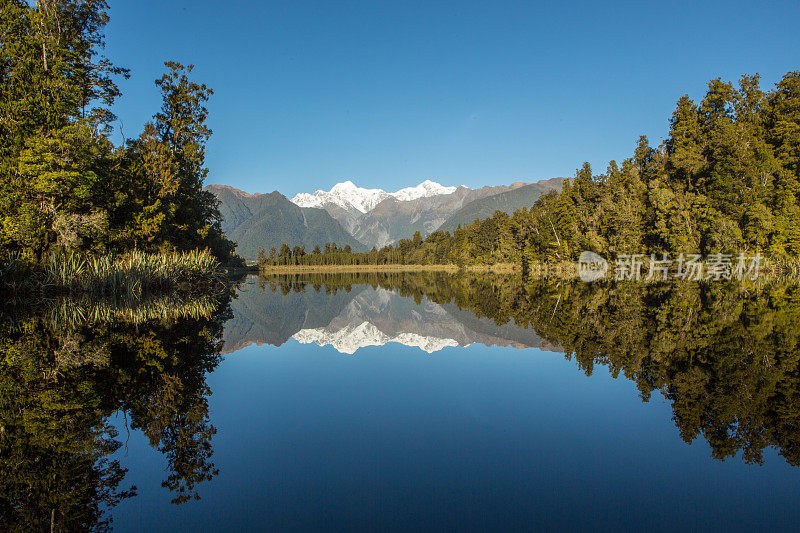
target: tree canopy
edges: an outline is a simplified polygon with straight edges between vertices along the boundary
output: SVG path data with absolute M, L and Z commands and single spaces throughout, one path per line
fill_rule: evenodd
M 201 188 L 208 171 L 204 165 L 205 144 L 212 133 L 205 123 L 209 112 L 205 106 L 213 91 L 190 78 L 193 67 L 166 61 L 166 73 L 155 82 L 162 94 L 162 106 L 138 137 L 116 146 L 109 140 L 115 118 L 109 107 L 122 95 L 115 81 L 129 76 L 129 70 L 116 66 L 101 54 L 104 44 L 103 28 L 110 21 L 105 0 L 65 1 L 41 0 L 32 5 L 22 0 L 3 0 L 0 20 L 0 253 L 19 252 L 37 261 L 54 252 L 114 253 L 134 249 L 149 251 L 182 251 L 207 248 L 223 262 L 233 257 L 233 244 L 224 238 L 215 197 Z

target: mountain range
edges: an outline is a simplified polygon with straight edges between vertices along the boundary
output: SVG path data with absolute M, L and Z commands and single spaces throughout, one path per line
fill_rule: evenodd
M 379 248 L 413 236 L 417 230 L 424 237 L 439 229 L 453 230 L 459 225 L 469 224 L 476 218 L 489 218 L 497 209 L 511 213 L 520 207 L 532 205 L 541 194 L 563 187 L 564 178 L 555 178 L 534 183 L 517 182 L 510 185 L 490 186 L 474 189 L 463 186 L 446 186 L 427 180 L 414 187 L 407 187 L 394 192 L 359 187 L 350 180 L 335 185 L 328 191 L 318 190 L 313 193 L 299 193 L 290 200 L 277 191 L 267 194 L 251 194 L 225 185 L 210 185 L 205 188 L 217 196 L 224 220 L 223 229 L 229 238 L 237 242 L 237 253 L 250 260 L 255 259 L 261 245 L 266 249 L 286 243 L 291 246 L 304 245 L 308 251 L 332 241 L 341 246 L 348 245 L 355 251 Z
M 246 259 L 253 260 L 257 258 L 259 247 L 263 246 L 268 251 L 272 246 L 279 248 L 284 243 L 294 246 L 304 245 L 309 252 L 316 246 L 322 246 L 328 242 L 334 242 L 343 247 L 349 244 L 354 251 L 365 251 L 366 247 L 343 229 L 339 223 L 324 209 L 299 207 L 277 191 L 266 194 L 250 194 L 231 187 L 219 185 L 210 185 L 205 188 L 219 199 L 219 208 L 223 218 L 222 228 L 228 238 L 237 243 L 236 252 Z
M 346 210 L 355 210 L 361 213 L 366 213 L 372 210 L 381 202 L 390 198 L 400 201 L 410 201 L 422 198 L 451 194 L 456 191 L 458 187 L 447 187 L 431 181 L 426 180 L 415 187 L 408 187 L 393 193 L 389 193 L 381 189 L 369 189 L 358 187 L 352 181 L 348 180 L 334 186 L 330 191 L 318 190 L 314 194 L 300 193 L 292 198 L 292 202 L 302 207 L 324 207 L 328 204 L 335 204 Z

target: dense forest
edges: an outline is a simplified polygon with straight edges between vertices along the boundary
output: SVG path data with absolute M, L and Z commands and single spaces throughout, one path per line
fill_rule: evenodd
M 233 260 L 234 245 L 223 236 L 215 196 L 203 190 L 205 146 L 212 132 L 205 123 L 209 112 L 205 106 L 213 90 L 191 79 L 192 67 L 167 61 L 165 73 L 155 82 L 162 95 L 162 106 L 138 136 L 116 145 L 110 139 L 116 119 L 110 108 L 121 95 L 116 79 L 129 77 L 129 70 L 117 66 L 101 54 L 105 44 L 103 30 L 109 21 L 106 0 L 72 2 L 41 0 L 32 5 L 24 0 L 3 0 L 0 16 L 0 259 L 37 265 L 55 254 L 120 254 L 132 250 L 154 253 L 207 250 L 223 263 Z
M 619 164 L 612 160 L 605 173 L 597 175 L 586 162 L 560 192 L 545 194 L 531 206 L 509 214 L 501 212 L 450 232 L 437 231 L 422 239 L 419 234 L 388 247 L 361 254 L 352 254 L 333 245 L 319 253 L 306 253 L 305 249 L 285 247 L 262 255 L 262 265 L 381 264 L 476 264 L 574 261 L 584 249 L 612 258 L 620 254 L 683 253 L 756 253 L 778 261 L 800 257 L 800 72 L 788 72 L 770 93 L 759 87 L 759 76 L 743 76 L 737 86 L 719 79 L 709 81 L 707 95 L 697 104 L 687 96 L 681 97 L 669 122 L 669 134 L 660 146 L 653 148 L 645 137 L 640 138 L 632 156 Z

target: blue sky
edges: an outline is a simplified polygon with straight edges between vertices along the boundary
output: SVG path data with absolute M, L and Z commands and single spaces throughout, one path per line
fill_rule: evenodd
M 124 95 L 115 106 L 126 136 L 135 136 L 160 105 L 154 81 L 166 59 L 196 64 L 195 75 L 214 89 L 210 121 L 214 134 L 207 149 L 208 182 L 226 184 L 252 192 L 312 192 L 348 178 L 363 186 L 393 190 L 431 178 L 446 185 L 479 186 L 570 175 L 586 160 L 601 172 L 610 160 L 628 157 L 639 134 L 648 135 L 654 145 L 664 136 L 675 101 L 684 94 L 701 99 L 708 80 L 719 76 L 736 81 L 742 73 L 761 73 L 763 88 L 771 88 L 787 71 L 800 69 L 800 2 L 499 2 L 374 1 L 358 2 L 276 2 L 184 0 L 109 0 L 111 21 L 107 29 L 107 55 L 118 64 L 132 69 L 132 79 L 119 82 Z

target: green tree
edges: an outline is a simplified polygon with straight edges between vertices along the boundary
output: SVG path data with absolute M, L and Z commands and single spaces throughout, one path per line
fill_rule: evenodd
M 74 233 L 76 237 L 63 244 L 73 245 L 86 233 L 84 226 L 96 226 L 97 218 L 86 196 L 93 183 L 102 178 L 95 163 L 100 154 L 108 151 L 107 124 L 115 118 L 107 109 L 120 94 L 112 78 L 118 75 L 127 76 L 127 70 L 115 66 L 98 54 L 104 43 L 103 28 L 108 21 L 107 4 L 101 0 L 80 2 L 40 1 L 33 6 L 21 0 L 5 0 L 0 12 L 0 146 L 0 247 L 25 250 L 40 258 L 61 237 Z M 77 194 L 77 202 L 61 201 L 73 192 Z M 87 225 L 86 217 L 93 219 Z
M 267 258 L 266 253 L 262 245 L 259 248 L 257 263 L 260 268 L 263 268 L 267 263 Z
M 202 189 L 203 181 L 208 172 L 204 165 L 206 143 L 212 132 L 206 125 L 208 111 L 204 104 L 214 92 L 203 84 L 199 84 L 188 77 L 194 67 L 172 62 L 166 62 L 167 72 L 155 83 L 162 91 L 162 109 L 155 116 L 155 121 L 148 123 L 139 138 L 131 144 L 131 159 L 132 171 L 140 185 L 137 200 L 142 206 L 134 219 L 134 234 L 138 245 L 144 248 L 167 250 L 186 250 L 198 248 L 209 248 L 223 260 L 232 255 L 232 245 L 222 236 L 220 215 L 214 195 Z

